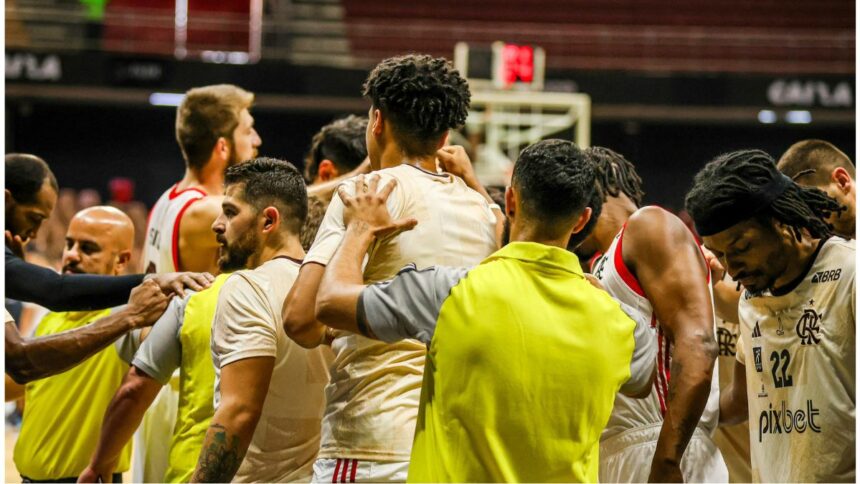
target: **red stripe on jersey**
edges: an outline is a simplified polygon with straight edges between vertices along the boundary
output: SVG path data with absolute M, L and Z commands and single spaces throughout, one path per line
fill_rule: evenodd
M 666 396 L 663 389 L 665 388 L 663 380 L 665 376 L 664 374 L 663 361 L 663 346 L 662 342 L 663 336 L 661 331 L 658 326 L 657 334 L 658 336 L 658 344 L 657 367 L 658 365 L 657 377 L 655 384 L 660 405 L 661 415 L 665 416 L 666 408 Z
M 350 478 L 350 482 L 354 483 L 355 481 L 356 474 L 358 461 L 357 459 L 353 459 L 353 464 Z
M 336 483 L 337 481 L 337 475 L 340 468 L 341 463 L 341 459 L 337 459 L 336 462 L 336 466 L 333 475 L 332 479 L 332 483 Z
M 168 196 L 170 201 L 182 194 L 189 191 L 195 191 L 199 193 L 204 196 L 207 196 L 208 194 L 200 188 L 194 187 L 187 188 L 180 191 L 176 191 L 178 186 L 177 182 L 171 189 Z
M 594 266 L 594 265 L 598 259 L 599 260 L 601 256 L 602 258 L 602 253 L 598 251 L 591 258 L 588 262 L 587 266 L 589 267 L 589 272 L 593 272 Z
M 342 467 L 342 473 L 340 482 L 342 483 L 346 483 L 347 471 L 349 467 L 350 462 L 351 461 L 347 459 Z
M 629 270 L 624 263 L 622 253 L 622 243 L 624 232 L 626 228 L 626 222 L 621 230 L 616 247 L 613 261 L 617 272 L 630 289 L 642 297 L 646 297 L 645 294 L 637 280 Z
M 179 239 L 179 233 L 180 223 L 185 212 L 193 203 L 202 199 L 200 198 L 196 198 L 188 201 L 179 211 L 174 221 L 173 234 L 171 245 L 172 256 L 174 267 L 174 271 L 179 271 L 179 249 L 178 245 Z

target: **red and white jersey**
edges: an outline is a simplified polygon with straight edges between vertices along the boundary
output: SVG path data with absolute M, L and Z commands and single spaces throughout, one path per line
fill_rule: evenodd
M 199 188 L 188 188 L 177 192 L 177 183 L 162 195 L 151 210 L 147 226 L 144 256 L 144 264 L 147 273 L 157 273 L 174 272 L 179 270 L 178 248 L 179 234 L 179 227 L 182 216 L 191 204 L 207 196 L 206 192 Z
M 604 440 L 628 430 L 661 424 L 666 410 L 673 347 L 656 318 L 651 302 L 647 298 L 638 281 L 624 263 L 622 256 L 622 245 L 626 224 L 616 236 L 607 252 L 597 259 L 592 266 L 592 272 L 611 296 L 633 308 L 645 319 L 651 321 L 651 327 L 656 336 L 655 340 L 659 346 L 657 353 L 657 373 L 651 393 L 647 398 L 638 399 L 625 396 L 620 393 L 616 395 L 615 406 L 608 423 L 601 437 Z M 718 369 L 715 364 L 710 396 L 698 425 L 710 435 L 717 426 L 719 407 L 719 384 Z

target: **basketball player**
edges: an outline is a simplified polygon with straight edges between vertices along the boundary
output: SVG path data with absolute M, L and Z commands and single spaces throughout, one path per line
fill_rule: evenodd
M 602 255 L 593 263 L 592 272 L 608 292 L 619 301 L 638 309 L 643 317 L 650 320 L 658 342 L 658 372 L 651 395 L 645 399 L 635 399 L 619 394 L 611 417 L 601 439 L 600 481 L 612 482 L 727 482 L 726 466 L 710 435 L 717 426 L 719 400 L 718 379 L 713 378 L 717 347 L 714 337 L 714 320 L 708 267 L 692 234 L 678 217 L 656 206 L 642 207 L 641 181 L 632 164 L 619 154 L 605 148 L 594 147 L 586 150 L 597 165 L 599 182 L 606 198 L 594 231 L 576 251 L 584 261 L 599 251 Z
M 217 272 L 218 245 L 211 230 L 212 223 L 220 214 L 220 198 L 205 200 L 206 195 L 222 195 L 224 172 L 226 168 L 242 161 L 254 158 L 262 141 L 253 127 L 254 121 L 249 111 L 255 95 L 235 86 L 223 84 L 195 88 L 188 91 L 177 111 L 176 124 L 176 138 L 186 163 L 186 170 L 183 178 L 161 196 L 152 209 L 148 224 L 145 256 L 146 272 L 165 272 L 189 268 L 200 271 Z
M 191 482 L 306 482 L 312 477 L 312 466 L 319 450 L 320 426 L 324 404 L 324 387 L 327 382 L 328 347 L 306 350 L 290 340 L 280 328 L 283 302 L 298 273 L 304 253 L 299 239 L 307 208 L 307 195 L 302 175 L 291 164 L 277 160 L 261 158 L 228 169 L 223 214 L 216 222 L 214 229 L 225 246 L 228 265 L 234 267 L 257 267 L 252 270 L 241 270 L 231 275 L 222 286 L 212 327 L 211 353 L 215 366 L 215 408 Z
M 855 239 L 856 211 L 855 166 L 847 155 L 830 143 L 820 140 L 811 139 L 795 143 L 781 157 L 777 165 L 780 170 L 800 185 L 813 187 L 821 189 L 843 206 L 844 210 L 831 213 L 827 220 L 833 227 L 833 233 L 847 239 Z
M 387 203 L 393 217 L 414 217 L 420 222 L 415 230 L 375 243 L 364 272 L 367 283 L 390 279 L 405 265 L 413 262 L 421 269 L 435 264 L 467 267 L 478 263 L 497 248 L 495 233 L 496 217 L 485 191 L 479 194 L 458 177 L 436 171 L 436 152 L 444 145 L 448 130 L 464 124 L 471 96 L 466 83 L 446 60 L 418 54 L 386 59 L 371 72 L 364 85 L 364 94 L 372 101 L 366 138 L 371 165 L 385 183 L 394 178 L 398 183 Z M 405 481 L 415 429 L 426 348 L 420 342 L 409 340 L 386 344 L 351 333 L 336 332 L 332 347 L 335 353 L 322 427 L 322 439 L 319 457 L 314 467 L 314 481 Z M 325 269 L 344 235 L 343 202 L 334 196 L 318 234 L 284 306 L 284 328 L 289 336 L 305 347 L 313 347 L 333 336 L 315 318 L 315 298 Z
M 309 184 L 315 185 L 333 180 L 356 169 L 367 158 L 367 149 L 365 141 L 365 135 L 367 127 L 367 118 L 352 115 L 336 120 L 320 129 L 313 137 L 309 153 L 306 158 L 305 177 Z
M 852 482 L 856 479 L 855 444 L 855 243 L 833 235 L 824 220 L 842 207 L 820 190 L 801 186 L 779 172 L 773 158 L 759 150 L 744 150 L 725 154 L 708 163 L 696 176 L 685 205 L 705 243 L 735 280 L 746 288 L 738 308 L 741 336 L 731 387 L 721 395 L 720 423 L 735 423 L 750 418 L 752 480 L 758 482 Z
M 50 480 L 73 481 L 85 467 L 98 439 L 99 423 L 112 395 L 121 382 L 127 366 L 113 345 L 101 350 L 84 362 L 64 373 L 26 384 L 26 411 L 14 451 L 15 466 L 25 482 Z M 78 212 L 70 222 L 65 236 L 66 244 L 62 256 L 63 274 L 96 274 L 114 277 L 121 275 L 131 257 L 134 238 L 134 227 L 130 218 L 118 209 L 105 206 L 96 206 Z M 48 336 L 72 329 L 85 327 L 118 311 L 128 317 L 127 311 L 120 308 L 90 311 L 50 312 L 41 320 L 35 332 L 36 337 Z M 118 453 L 115 479 L 128 469 L 131 448 L 127 446 Z M 154 320 L 160 315 L 165 305 L 144 309 Z

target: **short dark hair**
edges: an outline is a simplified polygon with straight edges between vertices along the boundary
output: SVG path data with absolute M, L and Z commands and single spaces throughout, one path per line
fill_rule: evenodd
M 763 151 L 747 149 L 720 155 L 709 163 L 695 176 L 693 186 L 685 198 L 686 209 L 698 226 L 714 218 L 724 206 L 738 200 L 746 199 L 760 191 L 775 179 L 783 176 L 779 171 L 773 158 Z M 788 186 L 772 203 L 759 209 L 757 214 L 749 216 L 764 224 L 773 220 L 790 227 L 796 239 L 800 241 L 802 230 L 806 230 L 816 239 L 828 238 L 832 233 L 832 226 L 825 222 L 830 213 L 844 209 L 835 201 L 817 188 L 801 186 L 790 181 Z M 751 214 L 757 207 L 748 207 Z
M 522 151 L 514 166 L 512 184 L 518 191 L 521 209 L 525 211 L 527 216 L 534 218 L 550 226 L 565 222 L 579 214 L 594 198 L 594 192 L 596 188 L 594 163 L 572 142 L 558 139 L 542 140 L 529 146 Z
M 308 208 L 307 193 L 304 181 L 300 173 L 291 163 L 273 158 L 261 157 L 232 166 L 225 171 L 225 187 L 236 184 L 244 184 L 244 192 L 243 199 L 258 210 L 262 210 L 266 207 L 274 205 L 278 207 L 281 212 L 282 221 L 290 232 L 299 235 L 307 217 Z
M 54 191 L 58 193 L 58 184 L 54 175 L 45 161 L 39 157 L 31 154 L 11 153 L 5 155 L 5 188 L 9 190 L 18 203 L 30 204 L 35 203 L 37 195 L 47 179 Z
M 855 175 L 855 167 L 848 156 L 829 142 L 816 139 L 810 139 L 795 143 L 784 153 L 777 164 L 778 168 L 785 174 L 796 181 L 802 178 L 813 185 L 821 186 L 829 182 L 832 171 L 838 167 L 844 168 L 853 179 Z
M 642 180 L 636 171 L 634 165 L 622 155 L 608 148 L 596 146 L 585 149 L 586 155 L 590 157 L 595 164 L 597 171 L 597 177 L 602 189 L 603 197 L 610 195 L 616 197 L 622 192 L 638 207 L 642 206 L 644 195 L 642 188 Z
M 325 159 L 331 160 L 341 172 L 348 172 L 360 165 L 367 156 L 367 151 L 365 135 L 368 122 L 367 118 L 350 115 L 344 118 L 338 119 L 321 128 L 319 132 L 314 135 L 306 161 L 306 173 L 307 181 L 311 182 L 317 175 L 320 162 Z
M 305 222 L 302 228 L 300 239 L 301 239 L 301 244 L 304 250 L 308 252 L 314 241 L 327 209 L 327 205 L 319 198 L 311 195 L 308 199 L 308 214 Z
M 435 152 L 436 145 L 447 130 L 460 127 L 466 122 L 471 96 L 467 82 L 446 59 L 422 55 L 405 55 L 384 60 L 374 68 L 363 85 L 363 95 L 371 100 L 374 107 L 381 110 L 383 114 L 393 121 L 394 133 L 407 156 L 429 155 Z

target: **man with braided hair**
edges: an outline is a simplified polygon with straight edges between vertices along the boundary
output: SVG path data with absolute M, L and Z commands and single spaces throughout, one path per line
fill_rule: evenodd
M 725 154 L 708 163 L 695 177 L 694 184 L 686 199 L 686 206 L 706 247 L 718 258 L 731 277 L 745 287 L 738 309 L 740 334 L 732 385 L 725 389 L 720 398 L 720 423 L 730 424 L 749 419 L 753 482 L 852 482 L 856 479 L 855 429 L 855 243 L 832 235 L 831 227 L 823 221 L 842 207 L 819 189 L 800 186 L 778 170 L 773 158 L 760 150 L 744 150 Z
M 600 462 L 600 481 L 612 482 L 727 482 L 728 474 L 724 461 L 712 438 L 718 420 L 719 390 L 715 366 L 716 348 L 712 299 L 709 284 L 709 271 L 694 237 L 678 217 L 656 206 L 641 207 L 643 197 L 642 182 L 631 163 L 618 153 L 600 146 L 585 150 L 598 168 L 598 184 L 606 198 L 593 232 L 575 250 L 582 260 L 595 259 L 591 272 L 614 298 L 636 309 L 639 316 L 651 322 L 657 348 L 657 374 L 647 398 L 637 399 L 619 393 L 607 426 L 601 437 Z
M 464 124 L 471 98 L 467 83 L 446 60 L 418 54 L 386 59 L 371 72 L 364 85 L 364 95 L 371 100 L 366 140 L 371 165 L 383 184 L 396 180 L 396 186 L 387 201 L 387 208 L 394 218 L 411 217 L 420 222 L 415 230 L 375 241 L 370 250 L 363 273 L 365 284 L 391 279 L 408 263 L 420 269 L 436 265 L 471 268 L 497 249 L 496 226 L 502 217 L 501 210 L 489 208 L 492 201 L 476 179 L 464 154 L 453 147 L 444 147 L 448 131 Z M 315 311 L 321 280 L 345 233 L 343 200 L 335 195 L 330 204 L 313 245 L 283 306 L 284 328 L 287 334 L 302 346 L 313 347 L 329 340 L 335 355 L 326 392 L 326 407 L 322 425 L 320 451 L 314 470 L 314 482 L 405 481 L 416 427 L 426 352 L 425 344 L 412 339 L 387 344 L 352 333 L 329 330 L 317 321 Z M 437 157 L 448 173 L 438 172 Z M 349 183 L 342 185 L 350 191 L 356 185 Z

